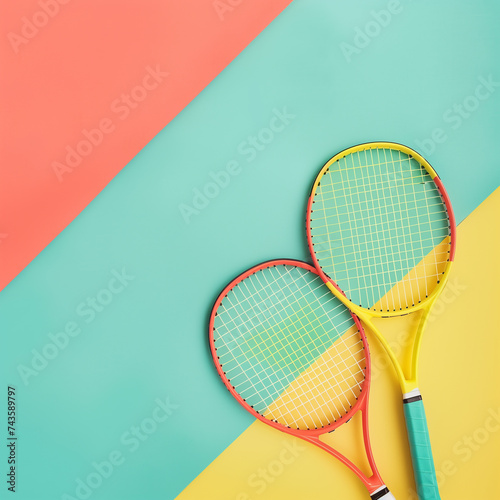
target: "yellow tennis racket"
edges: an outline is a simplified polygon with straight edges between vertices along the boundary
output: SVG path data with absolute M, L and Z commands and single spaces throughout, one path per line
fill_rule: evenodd
M 402 389 L 405 415 L 418 495 L 421 500 L 440 499 L 423 404 L 417 381 L 417 367 L 422 334 L 431 308 L 447 281 L 455 249 L 455 222 L 450 202 L 441 181 L 429 163 L 419 154 L 406 146 L 382 141 L 355 146 L 341 152 L 329 160 L 320 171 L 314 183 L 308 204 L 306 225 L 309 248 L 318 273 L 335 296 L 363 321 L 378 338 L 392 361 Z M 374 318 L 388 318 L 411 314 L 420 314 L 418 326 L 411 336 L 402 357 L 399 361 L 385 337 L 373 322 Z

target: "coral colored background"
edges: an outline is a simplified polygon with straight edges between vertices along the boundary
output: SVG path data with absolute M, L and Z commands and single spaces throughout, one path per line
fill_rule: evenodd
M 60 6 L 53 17 L 44 16 L 39 1 L 4 2 L 0 17 L 0 63 L 3 76 L 0 82 L 0 157 L 1 161 L 0 206 L 0 289 L 4 288 L 41 250 L 60 233 L 134 156 L 243 50 L 262 29 L 289 4 L 290 0 L 257 0 L 241 2 L 218 2 L 222 7 L 217 11 L 212 0 L 181 1 L 139 0 L 125 2 L 114 0 L 88 0 L 84 2 L 74 0 Z M 74 147 L 83 137 L 82 130 L 95 128 L 103 118 L 111 118 L 116 128 L 70 173 L 63 174 L 63 182 L 59 181 L 52 168 L 53 161 L 64 161 L 67 145 Z M 122 120 L 110 108 L 112 102 L 142 82 L 147 66 L 157 67 L 171 74 Z M 8 33 L 23 34 L 24 17 L 44 25 L 27 42 L 13 48 Z

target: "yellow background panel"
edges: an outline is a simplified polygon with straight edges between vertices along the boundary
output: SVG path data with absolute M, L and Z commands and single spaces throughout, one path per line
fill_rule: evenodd
M 459 226 L 456 259 L 446 288 L 434 306 L 423 338 L 420 362 L 420 388 L 424 398 L 442 500 L 469 500 L 473 498 L 500 498 L 500 482 L 497 477 L 500 460 L 499 331 L 496 312 L 500 302 L 500 266 L 498 262 L 500 251 L 500 236 L 498 228 L 500 215 L 500 189 L 498 189 Z M 178 500 L 276 500 L 348 498 L 354 500 L 368 498 L 367 492 L 354 474 L 332 457 L 314 446 L 273 429 L 257 420 L 215 460 L 178 496 Z M 416 496 L 404 421 L 400 389 L 393 370 L 377 341 L 369 337 L 371 347 L 373 380 L 369 410 L 371 438 L 377 464 L 383 478 L 398 500 L 415 500 Z M 354 419 L 325 438 L 342 451 L 348 450 L 350 458 L 363 465 L 360 419 Z M 408 325 L 401 319 L 379 324 L 396 343 L 403 324 Z

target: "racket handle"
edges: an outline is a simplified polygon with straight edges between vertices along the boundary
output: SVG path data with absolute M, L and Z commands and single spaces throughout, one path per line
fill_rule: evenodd
M 440 498 L 437 482 L 429 435 L 428 429 L 422 397 L 417 388 L 409 393 L 405 394 L 403 400 L 404 411 L 415 478 L 419 500 L 439 500 Z
M 395 500 L 394 496 L 385 485 L 375 491 L 370 495 L 372 500 Z

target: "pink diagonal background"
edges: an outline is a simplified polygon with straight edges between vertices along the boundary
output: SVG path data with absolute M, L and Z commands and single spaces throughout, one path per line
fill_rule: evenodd
M 3 75 L 0 85 L 0 141 L 0 289 L 4 288 L 45 246 L 64 229 L 126 164 L 289 4 L 291 0 L 214 1 L 136 0 L 126 2 L 115 0 L 63 0 L 29 1 L 4 3 L 1 15 L 0 61 Z

